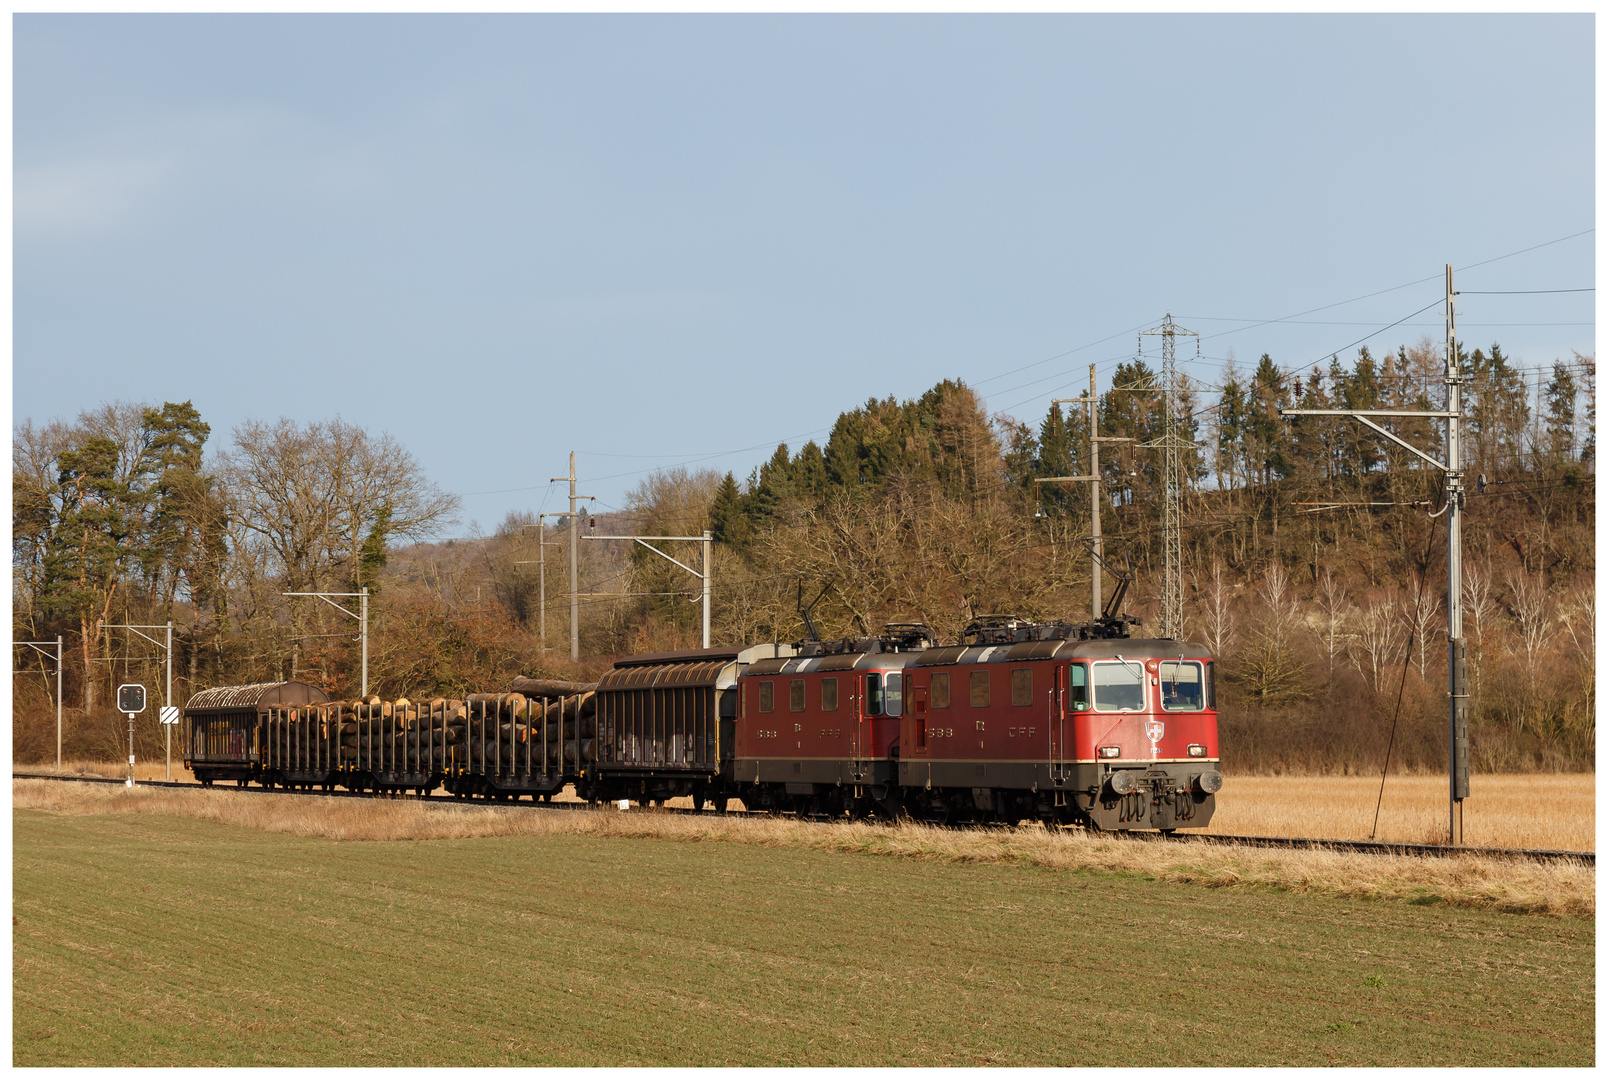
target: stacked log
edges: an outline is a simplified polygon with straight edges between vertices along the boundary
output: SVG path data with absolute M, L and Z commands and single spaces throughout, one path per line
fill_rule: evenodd
M 573 766 L 577 739 L 582 764 L 593 761 L 597 725 L 595 684 L 571 684 L 548 680 L 522 680 L 545 689 L 583 687 L 579 692 L 538 696 L 515 693 L 470 695 L 463 699 L 383 700 L 378 695 L 284 709 L 276 714 L 277 739 L 297 758 L 336 754 L 341 766 L 366 770 L 431 770 L 447 767 L 449 756 L 476 771 L 531 768 L 543 772 Z
M 594 682 L 578 682 L 545 678 L 538 678 L 519 676 L 512 681 L 511 690 L 532 698 L 552 698 L 574 696 L 594 691 L 598 685 Z

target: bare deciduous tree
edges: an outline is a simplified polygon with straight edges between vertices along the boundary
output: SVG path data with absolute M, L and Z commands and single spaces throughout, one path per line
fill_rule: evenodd
M 243 555 L 258 588 L 271 581 L 279 592 L 356 591 L 367 582 L 376 555 L 391 538 L 421 539 L 452 520 L 459 499 L 431 484 L 410 454 L 388 434 L 375 435 L 338 419 L 301 425 L 284 418 L 273 424 L 250 420 L 234 430 L 235 444 L 219 466 L 230 494 L 236 554 Z M 297 671 L 307 608 L 298 604 L 289 608 L 293 637 L 291 674 Z M 256 600 L 262 615 L 278 607 L 265 596 Z
M 1235 643 L 1235 621 L 1230 605 L 1232 591 L 1223 581 L 1221 560 L 1214 560 L 1210 584 L 1202 592 L 1204 604 L 1205 641 L 1213 656 L 1221 659 L 1226 658 Z
M 1333 673 L 1337 658 L 1344 653 L 1347 641 L 1354 636 L 1347 630 L 1354 610 L 1342 581 L 1326 567 L 1318 580 L 1315 599 L 1316 611 L 1308 621 L 1325 646 L 1329 673 Z
M 1357 622 L 1357 641 L 1362 658 L 1357 667 L 1367 678 L 1375 693 L 1382 693 L 1389 671 L 1398 659 L 1406 634 L 1406 627 L 1401 617 L 1400 605 L 1392 592 L 1372 601 L 1362 610 Z
M 1589 666 L 1595 660 L 1595 615 L 1594 590 L 1587 588 L 1577 588 L 1570 591 L 1559 606 L 1557 617 L 1568 633 L 1579 658 Z
M 1413 594 L 1413 604 L 1409 612 L 1415 642 L 1417 646 L 1417 660 L 1421 679 L 1427 679 L 1427 665 L 1428 647 L 1432 628 L 1441 611 L 1441 600 L 1438 594 L 1426 589 L 1424 580 L 1416 572 L 1412 574 Z
M 1499 608 L 1491 591 L 1489 576 L 1478 563 L 1470 562 L 1465 565 L 1463 572 L 1463 595 L 1465 618 L 1473 623 L 1474 694 L 1476 698 L 1481 696 L 1483 687 L 1482 678 L 1485 636 Z
M 1264 616 L 1256 629 L 1256 642 L 1247 659 L 1245 669 L 1252 692 L 1266 703 L 1299 698 L 1306 693 L 1306 682 L 1302 665 L 1293 648 L 1293 637 L 1301 622 L 1298 600 L 1290 588 L 1288 574 L 1275 559 L 1268 564 L 1258 588 L 1258 595 L 1264 606 Z

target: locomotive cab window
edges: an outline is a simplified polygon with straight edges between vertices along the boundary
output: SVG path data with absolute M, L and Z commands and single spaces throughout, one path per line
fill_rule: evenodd
M 884 702 L 886 715 L 896 717 L 902 715 L 902 673 L 892 672 L 886 674 Z
M 1215 696 L 1214 664 L 1211 660 L 1204 663 L 1204 673 L 1206 688 L 1207 708 L 1216 710 Z
M 1029 668 L 1012 669 L 1011 676 L 1011 694 L 1013 706 L 1026 706 L 1032 704 L 1033 694 L 1033 671 Z
M 1105 712 L 1142 711 L 1144 707 L 1144 673 L 1141 665 L 1135 661 L 1096 662 L 1092 667 L 1093 698 L 1095 710 Z
M 990 671 L 983 669 L 970 672 L 970 703 L 973 708 L 987 708 L 990 704 Z
M 1198 711 L 1204 708 L 1205 699 L 1201 665 L 1194 661 L 1161 661 L 1158 672 L 1163 708 L 1170 711 Z
M 774 711 L 774 683 L 770 681 L 761 681 L 759 685 L 758 702 L 758 709 L 760 713 L 770 713 Z
M 931 697 L 930 706 L 934 709 L 942 709 L 950 707 L 950 675 L 946 672 L 933 674 L 931 680 Z
M 1069 677 L 1068 681 L 1071 694 L 1071 708 L 1075 711 L 1088 711 L 1090 707 L 1087 679 L 1087 667 L 1081 663 L 1072 663 L 1068 667 Z
M 820 688 L 821 710 L 825 712 L 837 711 L 838 705 L 838 681 L 836 677 L 828 677 L 821 680 Z
M 790 712 L 805 712 L 805 682 L 801 679 L 790 680 L 789 688 Z

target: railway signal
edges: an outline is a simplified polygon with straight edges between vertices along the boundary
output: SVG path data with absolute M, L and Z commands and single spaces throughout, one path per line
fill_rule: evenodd
M 134 727 L 135 717 L 146 709 L 146 690 L 142 684 L 122 684 L 117 689 L 116 694 L 118 710 L 127 714 L 129 721 L 129 753 L 128 758 L 129 774 L 126 786 L 132 788 L 135 784 L 134 770 L 135 762 L 134 737 Z
M 102 629 L 124 629 L 153 644 L 164 649 L 166 685 L 164 697 L 164 709 L 172 707 L 172 649 L 173 624 L 170 619 L 165 625 L 143 625 L 101 624 Z M 166 779 L 171 782 L 171 728 L 165 732 L 166 752 Z M 142 631 L 147 630 L 166 630 L 165 641 L 161 641 Z

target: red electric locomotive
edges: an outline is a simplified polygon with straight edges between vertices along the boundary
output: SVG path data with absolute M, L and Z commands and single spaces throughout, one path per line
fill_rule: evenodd
M 755 661 L 738 680 L 738 710 L 732 780 L 745 804 L 757 808 L 856 817 L 897 812 L 895 785 L 906 666 L 931 644 L 932 632 L 921 624 L 890 624 L 881 637 L 834 643 L 810 642 L 795 646 L 796 656 Z
M 805 643 L 795 657 L 758 661 L 740 677 L 731 791 L 751 807 L 828 815 L 902 815 L 948 822 L 1041 820 L 1110 830 L 1200 828 L 1209 822 L 1220 783 L 1212 661 L 1204 648 L 1189 642 L 1126 638 L 1126 623 L 1038 624 L 992 616 L 972 623 L 956 646 L 933 648 L 926 627 L 891 626 L 883 637 L 833 644 Z
M 944 820 L 1016 820 L 1031 818 L 1116 830 L 1203 827 L 1210 819 L 1220 782 L 1212 661 L 1202 646 L 1174 640 L 1086 637 L 1064 624 L 1033 625 L 1010 618 L 974 622 L 960 646 L 929 650 L 913 662 L 905 680 L 906 706 L 899 745 L 899 784 L 907 813 Z

